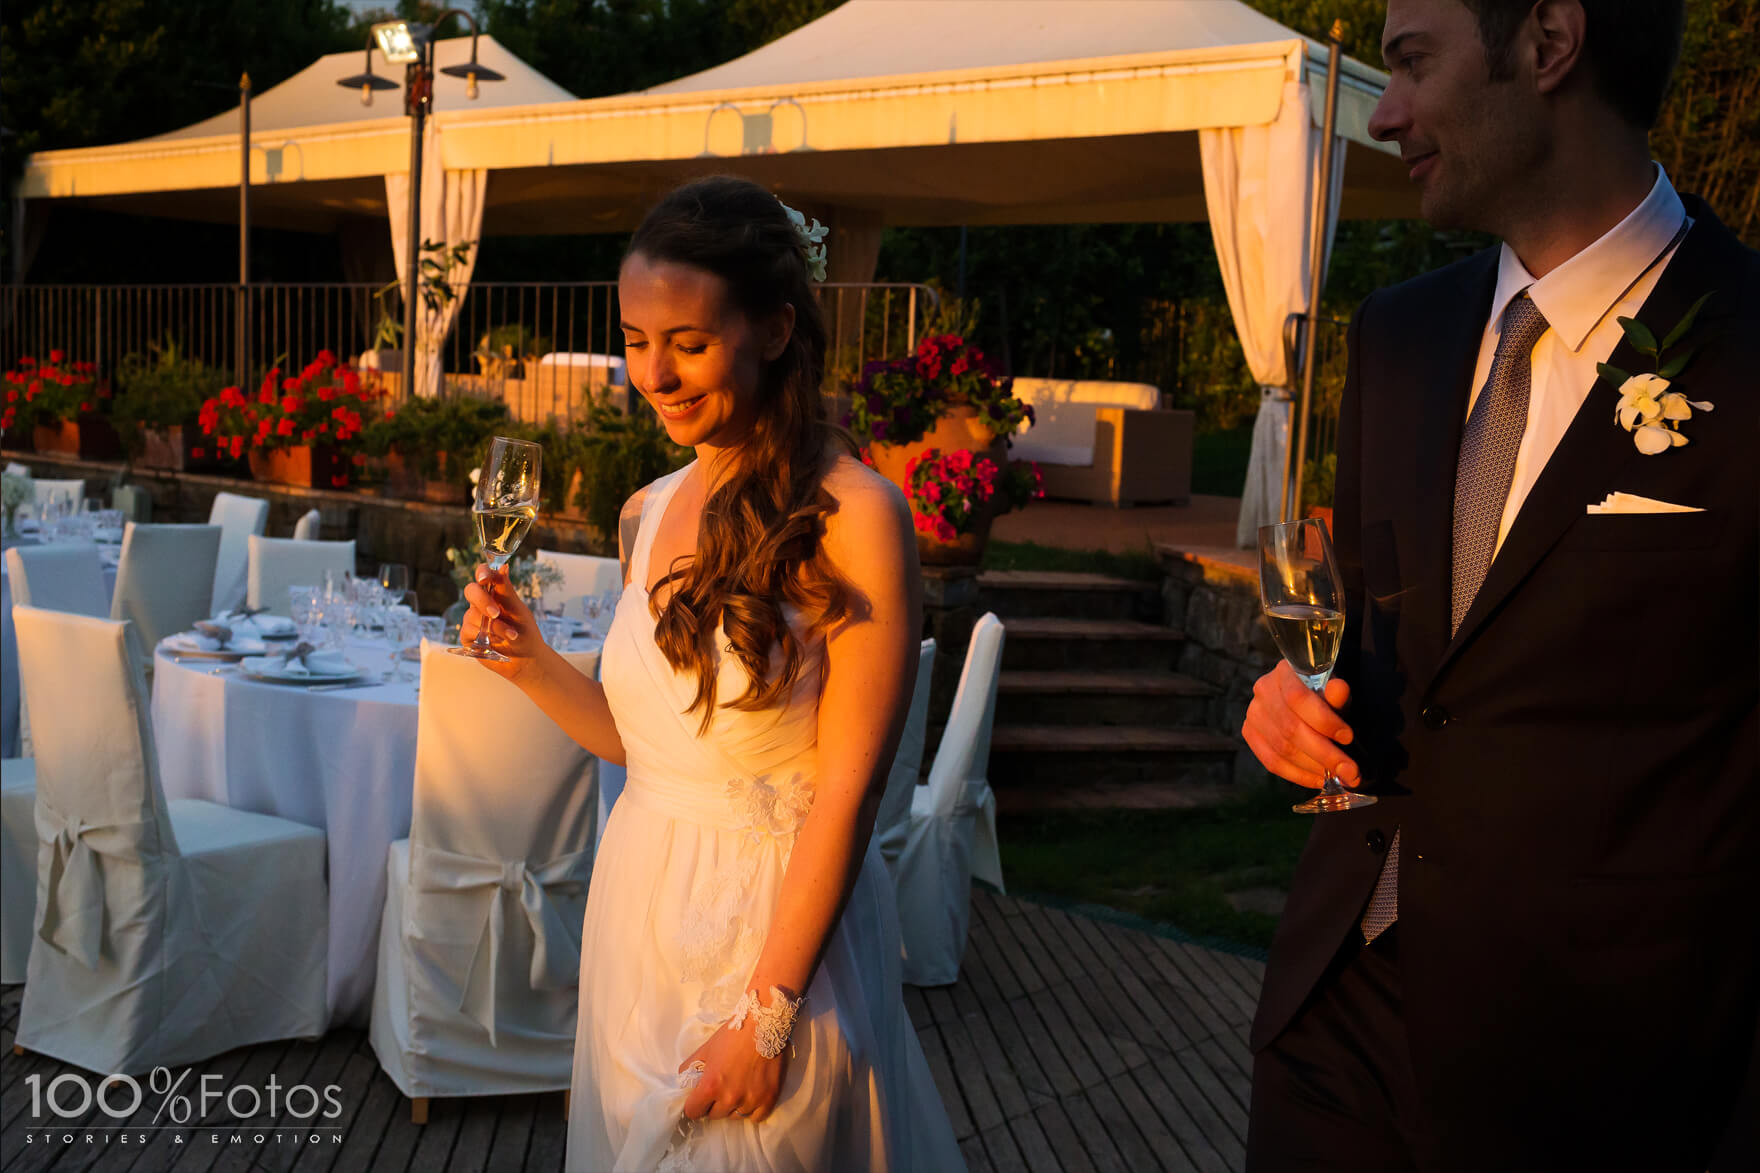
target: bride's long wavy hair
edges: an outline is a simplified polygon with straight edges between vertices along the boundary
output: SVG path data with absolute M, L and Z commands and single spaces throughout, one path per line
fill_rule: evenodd
M 657 585 L 672 584 L 664 607 L 651 600 L 659 649 L 676 671 L 694 671 L 699 686 L 689 711 L 702 710 L 702 729 L 707 731 L 717 704 L 717 648 L 725 626 L 726 649 L 744 666 L 751 684 L 726 707 L 757 711 L 789 695 L 802 670 L 804 648 L 782 613 L 790 603 L 809 619 L 808 638 L 819 638 L 849 612 L 849 588 L 822 554 L 825 517 L 836 505 L 822 484 L 834 436 L 847 445 L 847 436 L 827 422 L 821 390 L 827 344 L 826 324 L 809 282 L 803 244 L 782 205 L 766 189 L 744 178 L 717 176 L 693 181 L 668 194 L 650 211 L 632 238 L 626 254 L 698 268 L 721 279 L 734 306 L 755 322 L 794 306 L 793 331 L 781 356 L 762 365 L 754 421 L 746 441 L 731 454 L 725 478 L 705 503 L 695 557 L 677 559 Z M 781 664 L 772 670 L 774 647 L 780 647 Z

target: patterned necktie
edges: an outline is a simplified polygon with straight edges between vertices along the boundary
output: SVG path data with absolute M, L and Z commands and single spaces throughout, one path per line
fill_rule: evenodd
M 1525 431 L 1531 387 L 1531 351 L 1549 324 L 1525 292 L 1510 303 L 1503 316 L 1499 339 L 1486 384 L 1476 400 L 1465 427 L 1457 467 L 1453 523 L 1451 635 L 1458 629 L 1482 584 L 1492 562 L 1521 439 Z M 1371 942 L 1398 919 L 1397 890 L 1400 834 L 1397 828 L 1360 927 L 1366 942 Z
M 1526 427 L 1531 385 L 1531 350 L 1549 325 L 1534 302 L 1524 293 L 1510 303 L 1503 316 L 1500 335 L 1489 376 L 1466 422 L 1459 454 L 1454 498 L 1451 636 L 1459 627 L 1480 588 L 1492 562 L 1519 446 Z

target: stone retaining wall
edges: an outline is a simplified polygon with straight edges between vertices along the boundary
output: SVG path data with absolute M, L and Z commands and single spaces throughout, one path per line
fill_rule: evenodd
M 206 523 L 215 494 L 224 491 L 269 500 L 270 508 L 265 534 L 274 537 L 289 537 L 298 518 L 314 507 L 321 512 L 320 538 L 331 540 L 355 538 L 357 573 L 376 574 L 380 562 L 394 562 L 409 566 L 423 613 L 440 614 L 458 598 L 446 556 L 447 547 L 468 545 L 475 537 L 468 507 L 438 505 L 384 497 L 368 491 L 322 490 L 204 475 L 135 469 L 127 471 L 126 484 L 146 493 L 151 502 L 151 521 L 170 523 Z M 51 454 L 5 452 L 4 459 L 28 465 L 35 475 L 53 479 L 85 478 L 88 493 L 108 499 L 125 467 L 114 463 L 84 462 Z M 523 548 L 615 556 L 615 536 L 608 544 L 589 526 L 540 515 Z
M 1211 701 L 1208 725 L 1214 731 L 1238 740 L 1255 681 L 1278 662 L 1279 656 L 1262 619 L 1256 571 L 1161 544 L 1156 547 L 1166 574 L 1163 583 L 1164 623 L 1185 632 L 1186 638 L 1176 670 L 1222 689 L 1222 694 Z M 1234 779 L 1237 784 L 1262 782 L 1269 776 L 1241 742 L 1235 759 Z

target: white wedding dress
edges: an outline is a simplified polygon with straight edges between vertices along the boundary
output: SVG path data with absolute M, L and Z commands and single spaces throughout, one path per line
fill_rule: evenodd
M 645 496 L 630 572 L 602 653 L 602 681 L 627 754 L 628 776 L 599 846 L 585 916 L 567 1164 L 570 1173 L 899 1170 L 934 1173 L 965 1168 L 948 1119 L 902 1001 L 899 932 L 893 892 L 876 846 L 869 844 L 858 879 L 801 1008 L 779 1101 L 766 1121 L 682 1119 L 688 1088 L 677 1068 L 732 1015 L 764 943 L 795 837 L 812 803 L 823 649 L 815 646 L 787 705 L 753 713 L 719 708 L 708 732 L 699 736 L 701 710 L 687 713 L 696 679 L 673 670 L 656 646 L 647 590 L 652 537 L 686 468 L 652 484 Z M 717 693 L 722 701 L 743 693 L 747 677 L 734 657 L 723 659 Z

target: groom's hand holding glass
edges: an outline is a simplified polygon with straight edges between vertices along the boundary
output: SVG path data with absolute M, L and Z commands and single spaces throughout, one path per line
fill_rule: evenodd
M 1351 699 L 1349 685 L 1337 678 L 1327 681 L 1324 698 L 1312 691 L 1287 661 L 1280 660 L 1274 668 L 1255 682 L 1253 698 L 1242 726 L 1242 736 L 1257 759 L 1272 774 L 1311 789 L 1321 789 L 1327 769 L 1347 788 L 1356 788 L 1361 782 L 1359 767 L 1342 747 L 1351 744 L 1354 734 L 1341 715 Z

